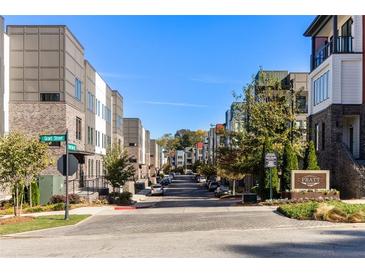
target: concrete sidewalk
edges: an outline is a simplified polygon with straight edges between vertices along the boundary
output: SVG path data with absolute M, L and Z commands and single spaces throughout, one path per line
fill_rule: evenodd
M 74 214 L 79 215 L 95 215 L 104 210 L 113 208 L 113 206 L 100 206 L 98 207 L 83 207 L 72 209 L 69 211 L 70 215 Z M 58 215 L 62 215 L 64 214 L 64 210 L 60 211 L 50 211 L 46 212 L 28 213 L 23 214 L 20 216 L 31 216 L 36 217 L 41 216 Z M 6 216 L 1 216 L 0 219 L 3 219 L 12 217 L 15 215 L 4 215 Z

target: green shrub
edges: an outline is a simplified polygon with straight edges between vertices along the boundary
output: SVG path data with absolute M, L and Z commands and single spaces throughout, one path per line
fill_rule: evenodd
M 24 210 L 25 213 L 29 213 L 42 212 L 47 210 L 48 209 L 44 206 L 33 206 L 35 207 L 28 208 Z
M 128 192 L 124 192 L 120 193 L 116 192 L 112 192 L 108 197 L 108 201 L 110 204 L 125 205 L 129 205 L 132 203 L 131 199 L 133 195 L 132 193 Z
M 301 220 L 305 220 L 312 219 L 314 218 L 314 214 L 319 204 L 318 202 L 304 202 L 306 203 L 291 204 L 287 204 L 279 206 L 277 210 L 284 215 L 290 218 L 293 218 Z
M 314 143 L 313 141 L 310 141 L 306 150 L 305 154 L 304 165 L 304 169 L 309 170 L 319 170 L 320 168 L 317 161 L 317 157 L 316 155 Z
M 64 195 L 53 195 L 50 199 L 50 204 L 65 203 L 66 201 L 66 196 Z M 69 204 L 77 204 L 81 202 L 81 199 L 79 195 L 77 194 L 70 194 L 68 195 L 69 199 Z
M 39 205 L 40 203 L 40 192 L 39 187 L 37 182 L 33 182 L 31 185 L 31 193 L 32 205 L 35 206 Z
M 54 211 L 60 211 L 65 209 L 65 207 L 64 203 L 56 203 L 58 204 L 54 204 L 51 206 L 51 210 Z
M 301 220 L 308 219 L 312 219 L 333 222 L 365 222 L 365 204 L 349 204 L 339 201 L 333 200 L 335 201 L 318 202 L 314 201 L 298 203 L 284 204 L 279 206 L 277 210 L 284 215 L 288 217 L 297 219 Z

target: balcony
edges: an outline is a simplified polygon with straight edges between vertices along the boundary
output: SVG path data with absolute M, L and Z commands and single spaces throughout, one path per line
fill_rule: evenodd
M 331 54 L 338 53 L 352 53 L 353 51 L 353 37 L 349 36 L 338 36 L 335 43 L 335 39 L 330 42 L 324 45 L 319 49 L 317 51 L 313 59 L 313 56 L 311 56 L 311 65 L 312 71 L 322 64 Z

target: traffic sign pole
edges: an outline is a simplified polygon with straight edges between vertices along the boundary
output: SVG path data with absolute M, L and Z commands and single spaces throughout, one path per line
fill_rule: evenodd
M 68 130 L 67 128 L 65 136 L 66 146 L 66 168 L 65 166 L 66 174 L 66 182 L 65 193 L 66 191 L 65 200 L 65 215 L 64 219 L 67 220 L 69 219 L 69 205 L 68 188 L 68 175 L 69 157 L 68 140 Z
M 270 182 L 270 200 L 272 200 L 273 196 L 272 181 L 272 168 L 269 168 Z

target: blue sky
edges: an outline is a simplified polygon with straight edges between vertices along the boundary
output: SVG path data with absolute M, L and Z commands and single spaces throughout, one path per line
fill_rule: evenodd
M 180 128 L 201 129 L 208 129 L 210 124 L 220 123 L 224 122 L 224 115 L 233 100 L 232 91 L 240 92 L 244 86 L 261 66 L 265 69 L 287 70 L 295 72 L 309 71 L 310 39 L 303 37 L 303 33 L 314 17 L 310 16 L 5 16 L 6 24 L 66 24 L 85 48 L 86 57 L 100 73 L 112 88 L 120 91 L 124 98 L 124 117 L 140 117 L 145 128 L 149 129 L 153 138 L 157 138 L 167 132 L 173 133 Z

